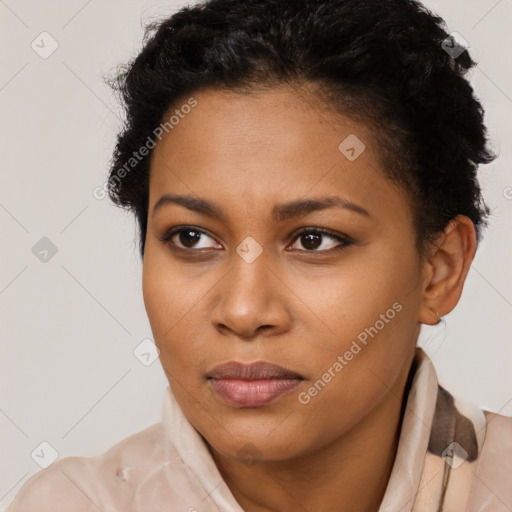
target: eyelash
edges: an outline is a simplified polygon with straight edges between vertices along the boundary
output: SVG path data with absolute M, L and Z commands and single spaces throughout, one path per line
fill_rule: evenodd
M 302 252 L 323 254 L 337 252 L 353 244 L 353 241 L 348 237 L 337 234 L 323 228 L 303 228 L 294 234 L 291 246 L 301 235 L 309 233 L 321 234 L 339 242 L 341 244 L 331 249 L 321 251 L 313 250 L 298 250 Z M 204 230 L 191 226 L 182 226 L 178 228 L 173 228 L 166 232 L 163 236 L 159 237 L 160 241 L 177 249 L 190 252 L 200 252 L 206 249 L 197 249 L 180 247 L 173 243 L 171 240 L 173 236 L 182 232 L 191 231 L 203 234 L 213 239 L 213 237 Z

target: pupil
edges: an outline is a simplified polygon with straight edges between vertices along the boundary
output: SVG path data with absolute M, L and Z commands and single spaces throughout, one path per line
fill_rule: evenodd
M 311 249 L 315 249 L 321 245 L 321 240 L 320 240 L 322 235 L 318 233 L 310 233 L 302 235 L 301 240 L 302 243 L 305 248 Z
M 193 247 L 194 243 L 200 239 L 201 235 L 201 233 L 191 230 L 187 231 L 181 231 L 179 237 L 180 243 L 187 247 Z

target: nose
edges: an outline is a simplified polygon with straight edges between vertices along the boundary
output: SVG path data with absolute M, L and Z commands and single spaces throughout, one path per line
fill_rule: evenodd
M 215 328 L 222 333 L 234 335 L 247 341 L 251 341 L 265 333 L 266 337 L 288 331 L 291 325 L 291 316 L 288 310 L 290 291 L 278 276 L 276 271 L 269 268 L 265 257 L 262 255 L 250 264 L 237 256 L 232 268 L 221 282 L 218 290 L 219 296 L 211 315 L 211 321 Z

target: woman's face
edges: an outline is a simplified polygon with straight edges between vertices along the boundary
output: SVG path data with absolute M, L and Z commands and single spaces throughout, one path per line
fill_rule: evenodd
M 357 428 L 371 412 L 388 400 L 400 401 L 399 389 L 409 368 L 420 326 L 418 317 L 423 289 L 424 269 L 416 251 L 411 208 L 404 193 L 381 175 L 375 137 L 365 126 L 328 112 L 313 100 L 283 87 L 249 95 L 211 90 L 194 94 L 189 108 L 177 105 L 179 119 L 155 147 L 151 163 L 149 215 L 143 270 L 144 300 L 160 358 L 175 397 L 191 423 L 218 452 L 232 459 L 284 460 L 314 452 Z M 233 361 L 245 366 L 258 361 L 284 367 L 288 373 L 261 367 L 260 373 L 235 366 L 224 371 L 215 369 Z

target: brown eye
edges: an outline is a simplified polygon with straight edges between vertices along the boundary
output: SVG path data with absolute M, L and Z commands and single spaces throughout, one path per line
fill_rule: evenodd
M 177 233 L 179 242 L 185 246 L 185 247 L 190 248 L 194 246 L 200 239 L 203 234 L 193 230 L 184 230 Z
M 214 241 L 215 240 L 204 231 L 195 228 L 181 227 L 183 228 L 171 230 L 164 235 L 159 239 L 164 243 L 171 244 L 181 249 L 197 249 L 220 248 L 222 247 Z M 207 240 L 211 241 L 209 245 Z
M 312 250 L 316 249 L 321 246 L 322 240 L 323 235 L 319 233 L 310 233 L 301 235 L 300 240 L 304 248 Z
M 304 249 L 298 249 L 308 252 L 321 252 L 341 249 L 351 244 L 347 238 L 317 228 L 312 230 L 311 228 L 302 231 L 296 235 L 295 240 L 301 244 Z

